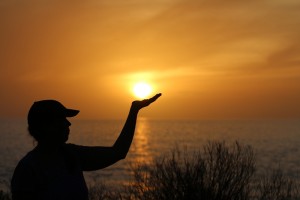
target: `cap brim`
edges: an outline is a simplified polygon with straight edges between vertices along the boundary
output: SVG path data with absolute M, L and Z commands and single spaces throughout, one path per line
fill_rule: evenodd
M 66 117 L 73 117 L 77 115 L 80 111 L 78 110 L 70 109 L 66 109 L 65 112 Z

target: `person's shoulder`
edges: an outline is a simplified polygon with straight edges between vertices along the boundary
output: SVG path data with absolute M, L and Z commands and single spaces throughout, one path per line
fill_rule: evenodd
M 70 155 L 74 155 L 72 156 L 79 158 L 77 159 L 81 160 L 88 155 L 85 154 L 88 152 L 89 147 L 87 146 L 79 145 L 70 143 L 66 143 L 64 146 L 64 148 L 69 154 Z
M 37 160 L 37 156 L 38 156 L 36 151 L 35 150 L 31 150 L 33 151 L 28 152 L 19 162 L 17 166 L 22 167 L 30 167 L 34 165 L 35 165 L 35 164 Z
M 11 182 L 11 187 L 13 192 L 17 190 L 24 190 L 31 185 L 31 180 L 32 182 L 33 175 L 35 172 L 35 166 L 34 168 L 36 161 L 36 156 L 34 151 L 30 151 L 19 161 L 14 171 Z
M 80 156 L 83 151 L 85 150 L 86 146 L 79 145 L 70 143 L 66 143 L 64 146 L 64 149 L 68 152 L 74 154 L 78 156 Z

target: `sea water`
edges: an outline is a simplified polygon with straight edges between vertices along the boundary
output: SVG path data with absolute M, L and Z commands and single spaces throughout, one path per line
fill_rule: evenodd
M 134 139 L 127 158 L 105 169 L 84 173 L 88 186 L 99 181 L 109 184 L 120 185 L 126 183 L 131 177 L 131 165 L 138 162 L 145 163 L 149 162 L 154 158 L 169 152 L 176 147 L 183 148 L 193 151 L 199 150 L 209 141 L 224 141 L 230 144 L 236 141 L 244 145 L 251 145 L 254 150 L 256 158 L 256 165 L 259 171 L 279 167 L 283 169 L 288 176 L 298 177 L 300 166 L 300 120 L 219 120 L 221 121 L 211 120 L 176 121 L 139 119 L 137 123 Z M 9 184 L 15 167 L 21 158 L 37 144 L 28 133 L 27 130 L 26 120 L 14 119 L 0 121 L 0 189 L 5 189 L 9 188 Z M 72 125 L 68 143 L 90 146 L 112 146 L 117 138 L 123 127 L 124 121 L 120 120 L 71 120 Z

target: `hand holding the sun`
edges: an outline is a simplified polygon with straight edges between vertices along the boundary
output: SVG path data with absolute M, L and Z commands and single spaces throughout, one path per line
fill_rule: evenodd
M 132 107 L 134 110 L 138 111 L 143 108 L 146 107 L 158 99 L 161 95 L 161 93 L 159 93 L 157 94 L 151 98 L 142 100 L 137 100 L 132 102 Z

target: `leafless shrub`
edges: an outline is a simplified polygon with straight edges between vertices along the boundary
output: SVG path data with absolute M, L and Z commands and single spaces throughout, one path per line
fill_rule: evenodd
M 225 142 L 209 142 L 203 149 L 203 153 L 197 152 L 189 155 L 185 150 L 182 155 L 180 150 L 176 149 L 170 154 L 155 160 L 153 164 L 147 165 L 138 165 L 134 170 L 134 176 L 135 180 L 132 184 L 130 190 L 133 199 L 208 199 L 212 200 L 233 199 L 241 200 L 249 198 L 250 190 L 250 179 L 254 172 L 254 156 L 252 148 L 248 146 L 243 146 L 236 142 L 231 146 L 226 145 Z
M 208 185 L 206 186 L 211 192 L 211 196 L 207 199 L 239 199 L 241 200 L 249 198 L 250 190 L 250 180 L 255 170 L 255 162 L 253 150 L 250 146 L 245 146 L 241 145 L 237 142 L 230 146 L 228 146 L 223 142 L 209 142 L 208 145 L 204 146 L 204 161 L 206 165 L 206 178 L 205 183 Z
M 108 186 L 104 183 L 102 182 L 98 182 L 94 185 L 89 187 L 89 200 L 113 200 L 122 199 L 121 193 L 122 192 L 118 190 L 120 189 L 114 188 L 112 186 Z
M 266 176 L 260 178 L 254 191 L 255 192 L 254 199 L 259 200 L 295 200 L 300 199 L 299 190 L 299 180 L 292 179 L 284 175 L 282 170 L 278 168 L 279 169 L 273 169 L 270 174 L 268 172 Z
M 204 163 L 201 159 L 197 159 L 198 154 L 193 155 L 195 156 L 190 156 L 185 152 L 183 157 L 180 151 L 173 151 L 169 157 L 166 156 L 156 160 L 153 164 L 147 165 L 137 165 L 134 170 L 134 176 L 135 180 L 131 186 L 129 191 L 133 196 L 130 198 L 137 199 L 185 199 L 183 198 L 193 199 L 192 196 L 196 196 L 198 192 L 197 188 L 200 180 L 202 182 L 205 169 Z

